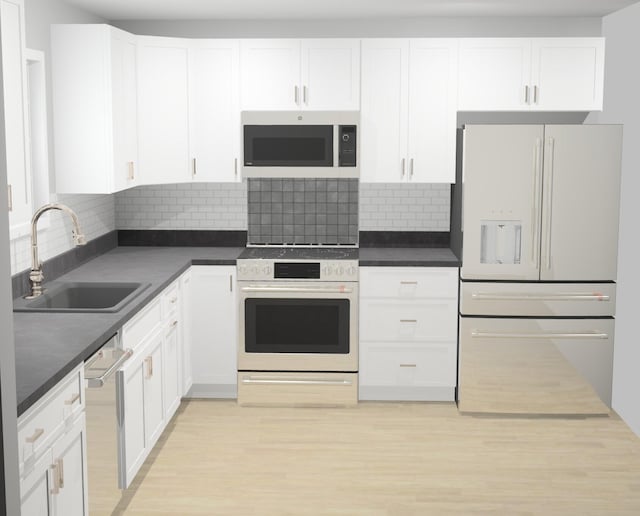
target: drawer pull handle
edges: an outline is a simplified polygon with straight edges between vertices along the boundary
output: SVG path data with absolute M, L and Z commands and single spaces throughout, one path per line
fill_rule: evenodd
M 175 304 L 177 301 L 177 297 L 175 297 L 171 299 L 170 302 L 171 304 Z
M 413 319 L 401 319 L 400 322 L 403 323 L 417 323 L 417 320 Z
M 32 435 L 26 438 L 26 442 L 29 443 L 35 443 L 44 433 L 44 429 L 40 428 L 37 428 Z
M 58 468 L 57 467 L 58 475 L 58 482 L 59 488 L 64 488 L 64 465 L 63 458 L 60 458 L 56 460 L 56 461 Z
M 58 464 L 56 460 L 56 463 L 52 464 L 50 468 L 52 473 L 52 480 L 53 486 L 50 491 L 51 494 L 55 495 L 59 494 L 60 488 L 60 479 L 58 471 Z
M 403 285 L 417 285 L 418 283 L 418 281 L 400 281 L 400 284 Z
M 76 393 L 69 399 L 64 402 L 65 405 L 73 405 L 80 397 L 80 393 Z
M 418 366 L 415 364 L 399 364 L 399 367 L 404 368 L 415 368 Z
M 153 356 L 147 356 L 149 357 L 145 358 L 145 362 L 147 366 L 147 373 L 146 378 L 149 379 L 153 377 Z
M 178 324 L 178 320 L 175 320 L 171 325 L 172 328 L 175 328 Z

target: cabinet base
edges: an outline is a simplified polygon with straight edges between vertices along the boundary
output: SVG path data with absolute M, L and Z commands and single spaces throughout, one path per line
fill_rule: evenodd
M 359 388 L 359 400 L 376 401 L 455 401 L 455 386 L 441 387 L 391 386 L 361 386 Z

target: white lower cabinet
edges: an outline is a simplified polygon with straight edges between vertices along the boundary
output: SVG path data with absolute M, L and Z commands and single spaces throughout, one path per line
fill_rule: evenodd
M 194 398 L 204 397 L 223 398 L 237 398 L 237 317 L 235 276 L 236 272 L 235 266 L 192 266 L 191 271 L 191 287 L 189 295 L 190 309 L 185 322 L 190 331 L 190 342 L 192 387 L 186 396 Z
M 87 500 L 86 425 L 84 409 L 83 371 L 81 364 L 46 394 L 32 407 L 18 419 L 18 434 L 21 448 L 20 463 L 21 515 L 26 516 L 88 516 Z
M 185 280 L 192 273 L 188 272 L 169 286 L 123 328 L 123 347 L 133 349 L 133 356 L 117 374 L 123 405 L 120 424 L 120 444 L 124 465 L 120 486 L 125 489 L 129 486 L 152 449 L 178 408 L 184 391 L 181 375 L 183 341 L 182 322 L 184 285 L 190 282 Z
M 118 373 L 123 392 L 124 407 L 123 412 L 124 417 L 121 423 L 121 451 L 124 455 L 125 463 L 121 487 L 125 488 L 129 486 L 164 429 L 165 417 L 164 418 L 162 371 L 163 334 L 160 329 L 135 351 L 132 357 Z
M 455 397 L 457 353 L 457 316 L 458 268 L 364 267 L 360 269 L 361 296 L 360 301 L 360 335 L 359 400 L 390 400 L 453 401 Z

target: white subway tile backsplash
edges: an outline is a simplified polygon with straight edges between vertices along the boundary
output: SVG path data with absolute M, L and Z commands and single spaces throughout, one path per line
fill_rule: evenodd
M 450 184 L 374 183 L 360 183 L 360 231 L 371 231 L 400 230 L 407 231 L 450 231 Z
M 117 229 L 176 229 L 247 230 L 246 183 L 189 183 L 139 187 L 115 194 L 116 224 Z M 135 216 L 141 212 L 145 214 L 144 218 Z
M 75 211 L 87 240 L 91 240 L 116 229 L 113 195 L 86 195 L 52 194 L 50 202 L 59 202 L 67 205 Z M 65 252 L 75 246 L 72 237 L 72 224 L 70 218 L 64 213 L 57 211 L 49 211 L 49 226 L 38 230 L 39 258 L 43 261 Z M 14 239 L 11 243 L 11 271 L 12 275 L 31 267 L 30 236 Z

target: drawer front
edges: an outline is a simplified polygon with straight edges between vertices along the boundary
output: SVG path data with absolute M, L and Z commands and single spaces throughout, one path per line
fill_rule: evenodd
M 360 342 L 360 364 L 359 375 L 360 385 L 383 386 L 456 386 L 456 341 L 450 342 L 434 342 L 413 344 Z
M 360 315 L 360 337 L 361 341 L 398 342 L 455 340 L 457 336 L 457 302 L 453 300 L 441 300 L 413 302 L 390 300 L 365 300 L 361 302 Z
M 77 415 L 84 411 L 84 387 L 83 368 L 78 368 L 60 382 L 35 405 L 20 417 L 18 424 L 19 461 L 21 469 L 27 472 L 31 470 L 35 461 L 48 446 L 63 432 L 67 425 L 71 425 Z
M 458 268 L 377 267 L 361 267 L 360 272 L 360 292 L 361 298 L 400 298 L 404 299 L 425 298 L 457 298 L 458 286 Z
M 157 298 L 146 307 L 122 328 L 122 344 L 124 348 L 129 348 L 134 349 L 138 346 L 155 330 L 161 326 L 162 322 L 162 306 L 160 298 Z
M 179 282 L 176 281 L 165 290 L 162 295 L 162 313 L 165 320 L 170 318 L 179 308 L 180 296 L 179 286 Z
M 264 372 L 246 373 L 238 373 L 238 405 L 279 406 L 332 406 L 355 405 L 358 399 L 358 382 L 357 373 L 272 373 Z
M 505 283 L 461 282 L 460 297 L 460 310 L 462 314 L 467 315 L 538 316 L 613 316 L 615 312 L 616 283 L 575 284 L 549 283 Z
M 530 319 L 472 318 L 460 317 L 459 409 L 468 412 L 555 414 L 608 414 L 611 397 L 613 358 L 614 319 Z

